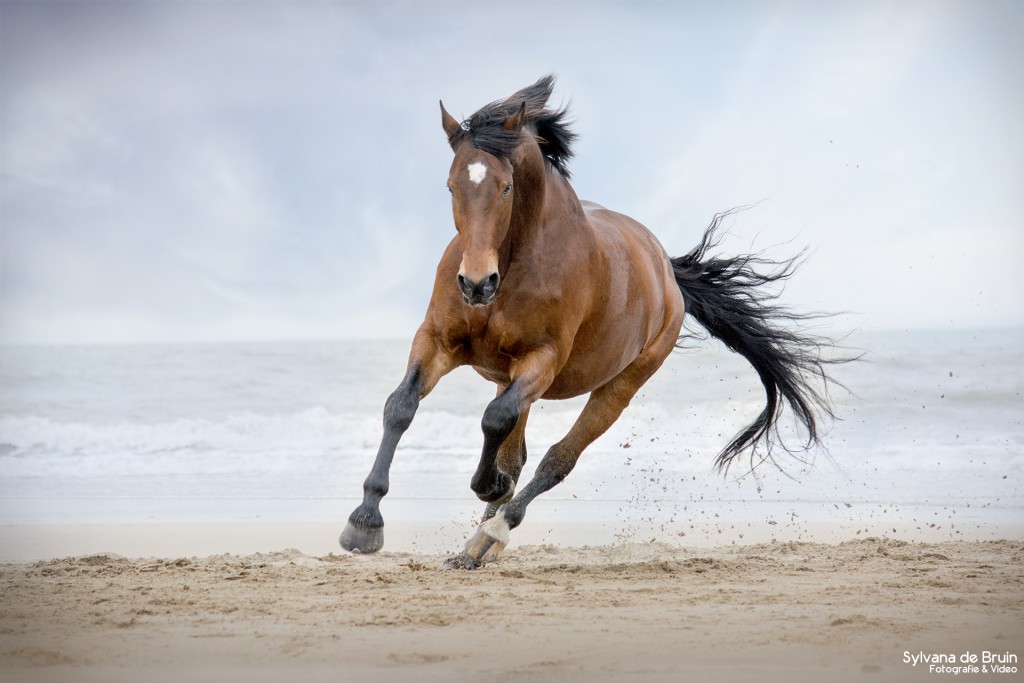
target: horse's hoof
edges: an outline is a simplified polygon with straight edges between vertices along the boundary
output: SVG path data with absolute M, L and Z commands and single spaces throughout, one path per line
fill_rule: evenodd
M 501 557 L 506 545 L 495 541 L 486 551 L 481 558 L 480 563 L 485 564 L 498 561 Z
M 496 514 L 491 518 L 480 524 L 474 535 L 470 538 L 465 547 L 465 555 L 479 563 L 493 562 L 499 559 L 509 541 L 510 530 L 504 516 L 504 508 L 499 508 Z
M 380 550 L 383 546 L 383 526 L 377 527 L 366 527 L 358 526 L 349 520 L 339 539 L 340 545 L 349 552 L 363 554 L 371 554 Z
M 465 553 L 460 554 L 449 558 L 442 565 L 444 569 L 450 569 L 473 570 L 478 569 L 482 564 Z

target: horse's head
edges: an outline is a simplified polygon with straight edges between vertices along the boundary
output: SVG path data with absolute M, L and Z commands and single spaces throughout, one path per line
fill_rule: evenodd
M 512 213 L 514 191 L 512 162 L 506 156 L 489 153 L 466 139 L 455 143 L 464 127 L 446 111 L 441 103 L 442 124 L 455 153 L 448 177 L 447 186 L 452 196 L 452 207 L 455 225 L 461 240 L 463 255 L 457 277 L 457 283 L 467 304 L 484 307 L 494 302 L 500 282 L 499 265 L 499 251 L 508 234 Z M 506 118 L 501 124 L 499 135 L 512 139 L 521 135 L 525 114 L 525 101 L 517 112 Z

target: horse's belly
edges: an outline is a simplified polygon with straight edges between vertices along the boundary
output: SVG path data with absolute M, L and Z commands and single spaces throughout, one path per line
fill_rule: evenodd
M 552 400 L 567 399 L 586 394 L 601 386 L 621 372 L 639 353 L 639 348 L 635 353 L 629 352 L 621 356 L 598 358 L 592 349 L 575 348 L 569 359 L 556 376 L 541 398 Z M 507 386 L 511 381 L 510 373 L 513 359 L 499 354 L 486 354 L 476 353 L 470 364 L 481 377 L 501 386 Z
M 510 383 L 511 379 L 507 370 L 496 370 L 492 368 L 478 365 L 472 365 L 473 369 L 482 377 L 487 380 L 493 382 L 502 386 L 506 386 Z
M 559 400 L 572 398 L 589 393 L 603 385 L 617 375 L 623 368 L 619 368 L 612 370 L 605 369 L 599 372 L 589 369 L 585 371 L 577 371 L 571 368 L 566 368 L 555 379 L 549 388 L 540 398 L 551 400 Z
M 574 347 L 573 352 L 546 392 L 541 397 L 547 399 L 566 399 L 589 393 L 605 384 L 624 370 L 642 352 L 642 344 L 628 347 L 610 347 L 586 348 Z

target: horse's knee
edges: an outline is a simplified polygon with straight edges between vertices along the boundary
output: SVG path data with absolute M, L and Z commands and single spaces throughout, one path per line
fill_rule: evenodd
M 405 381 L 390 395 L 386 402 L 383 417 L 385 429 L 405 432 L 411 424 L 416 413 L 419 403 L 419 392 L 415 382 Z
M 510 395 L 506 392 L 490 402 L 485 410 L 481 421 L 481 425 L 486 441 L 495 448 L 501 444 L 514 429 L 520 414 L 518 403 L 514 395 Z

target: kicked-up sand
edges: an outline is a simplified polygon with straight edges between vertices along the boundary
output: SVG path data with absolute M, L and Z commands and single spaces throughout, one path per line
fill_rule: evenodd
M 375 556 L 311 555 L 293 551 L 240 555 L 130 559 L 108 553 L 0 566 L 0 681 L 39 681 L 470 681 L 857 681 L 1022 680 L 1020 656 L 1024 655 L 1024 541 L 1007 540 L 913 543 L 874 537 L 837 543 L 781 542 L 711 547 L 682 547 L 659 543 L 566 547 L 541 544 L 511 547 L 500 561 L 473 572 L 441 569 L 445 555 L 385 551 Z M 943 673 L 929 667 L 938 659 L 959 658 L 975 656 L 979 672 Z

